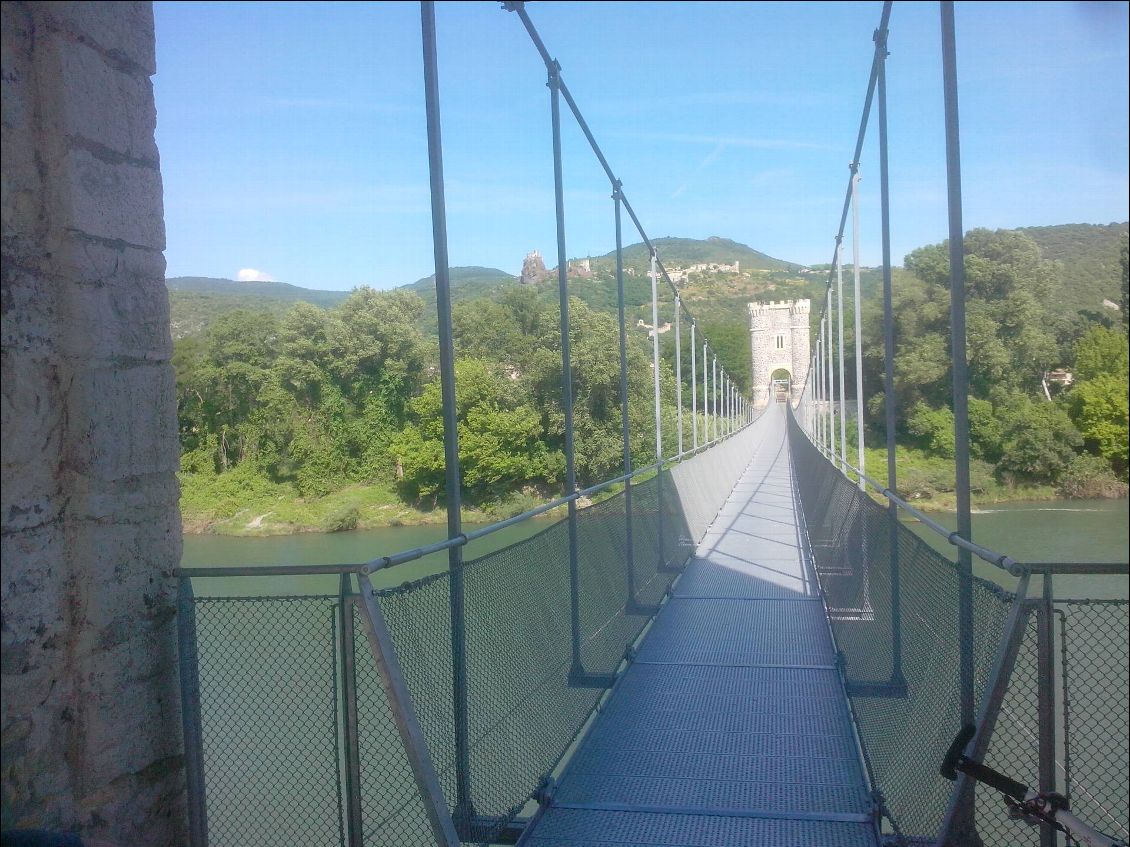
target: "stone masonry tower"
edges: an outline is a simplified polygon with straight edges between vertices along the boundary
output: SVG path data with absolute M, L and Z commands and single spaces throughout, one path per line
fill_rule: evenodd
M 762 407 L 769 401 L 771 376 L 776 369 L 788 371 L 791 381 L 791 400 L 796 401 L 807 377 L 810 354 L 809 299 L 748 304 L 750 320 L 753 399 L 755 407 Z

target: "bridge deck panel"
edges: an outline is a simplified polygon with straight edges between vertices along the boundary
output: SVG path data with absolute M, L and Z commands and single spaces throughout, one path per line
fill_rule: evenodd
M 675 598 L 658 618 L 636 657 L 642 662 L 676 662 L 694 665 L 730 664 L 747 666 L 789 664 L 816 665 L 830 663 L 833 653 L 822 605 L 814 603 L 788 603 L 765 600 L 738 603 L 731 600 L 699 601 Z
M 552 800 L 520 842 L 529 847 L 605 845 L 683 845 L 705 847 L 748 844 L 874 847 L 877 836 L 867 818 L 869 800 L 824 609 L 806 563 L 795 506 L 783 410 L 771 408 L 758 424 L 763 436 L 751 462 L 710 528 L 594 725 L 567 766 Z
M 867 825 L 838 822 L 810 821 L 785 821 L 755 818 L 612 811 L 560 809 L 540 825 L 536 837 L 526 842 L 533 847 L 605 847 L 609 845 L 652 845 L 692 847 L 713 847 L 717 845 L 773 845 L 777 847 L 873 847 L 874 840 Z

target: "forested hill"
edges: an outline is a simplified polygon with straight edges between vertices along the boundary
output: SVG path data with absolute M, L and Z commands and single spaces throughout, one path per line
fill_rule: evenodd
M 220 315 L 239 309 L 257 312 L 268 312 L 279 317 L 296 303 L 305 302 L 325 308 L 332 308 L 345 300 L 349 292 L 316 290 L 278 282 L 242 282 L 229 279 L 201 277 L 175 277 L 166 279 L 170 302 L 170 323 L 174 340 L 205 333 Z
M 250 281 L 246 282 L 220 278 L 196 277 L 174 277 L 166 280 L 166 284 L 170 291 L 225 297 L 275 300 L 291 302 L 302 301 L 325 307 L 332 307 L 344 301 L 350 292 L 309 289 L 281 282 Z
M 742 270 L 797 271 L 803 266 L 775 258 L 736 241 L 712 235 L 705 240 L 673 237 L 653 239 L 652 244 L 656 247 L 660 260 L 667 266 L 685 267 L 693 264 L 708 263 L 731 264 L 739 260 Z M 643 242 L 624 247 L 624 262 L 627 267 L 645 267 L 649 260 L 649 252 Z M 615 251 L 598 258 L 611 261 L 615 259 Z
M 221 315 L 237 309 L 267 312 L 279 317 L 297 302 L 306 302 L 322 308 L 333 308 L 349 298 L 350 291 L 312 289 L 281 282 L 245 282 L 222 278 L 194 277 L 173 277 L 165 280 L 170 296 L 172 334 L 175 339 L 203 333 Z M 517 281 L 515 277 L 498 269 L 474 266 L 450 268 L 454 299 L 459 300 L 492 294 L 501 284 Z M 434 277 L 427 277 L 399 288 L 415 292 L 428 304 L 435 304 Z
M 449 269 L 449 274 L 453 300 L 458 301 L 494 294 L 503 286 L 518 282 L 517 277 L 496 268 L 477 266 L 457 266 Z M 436 301 L 435 278 L 434 274 L 399 288 L 414 291 L 428 304 L 434 305 Z
M 1083 311 L 1102 312 L 1104 298 L 1119 304 L 1120 253 L 1130 225 L 1126 222 L 1102 225 L 1078 224 L 1023 228 L 1019 230 L 1033 239 L 1039 246 L 1044 258 L 1058 263 L 1057 271 L 1058 289 L 1053 295 L 1057 307 L 1070 312 Z

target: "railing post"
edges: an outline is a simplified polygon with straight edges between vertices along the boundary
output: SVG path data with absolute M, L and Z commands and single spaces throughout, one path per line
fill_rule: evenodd
M 1053 615 L 1054 606 L 1053 578 L 1051 572 L 1043 574 L 1043 590 L 1038 609 L 1037 628 L 1038 694 L 1038 729 L 1039 791 L 1043 793 L 1055 792 L 1057 787 L 1056 772 L 1056 731 L 1055 670 Z M 1040 847 L 1056 847 L 1058 840 L 1056 830 L 1046 825 L 1040 825 Z
M 702 348 L 702 361 L 703 379 L 702 383 L 703 391 L 703 436 L 702 440 L 704 444 L 709 444 L 711 440 L 710 433 L 709 382 L 710 384 L 710 375 L 708 371 L 708 344 L 704 341 Z
M 720 367 L 718 377 L 718 405 L 719 413 L 718 418 L 719 422 L 718 435 L 720 439 L 725 437 L 726 429 L 726 376 L 724 367 Z
M 444 432 L 445 486 L 448 538 L 461 536 L 461 477 L 460 470 L 448 253 L 434 2 L 425 0 L 421 4 L 421 16 L 432 223 L 439 344 L 439 358 Z M 456 788 L 457 792 L 454 819 L 462 833 L 469 834 L 475 817 L 470 780 L 469 701 L 467 672 L 464 585 L 461 545 L 448 549 L 450 582 L 449 601 L 451 641 Z
M 824 354 L 826 375 L 825 385 L 828 426 L 826 432 L 831 459 L 833 464 L 837 464 L 836 453 L 836 435 L 834 365 L 834 351 L 833 347 L 834 335 L 832 327 L 832 288 L 830 284 L 826 292 L 826 310 Z
M 712 359 L 712 440 L 716 441 L 719 437 L 718 402 L 719 398 L 718 379 L 718 369 L 717 356 L 713 354 Z
M 727 432 L 727 416 L 728 412 L 727 405 L 727 376 L 723 367 L 720 371 L 719 388 L 720 422 L 720 437 L 724 438 Z
M 726 425 L 726 435 L 732 434 L 734 421 L 734 386 L 732 380 L 727 373 L 725 377 L 725 399 Z
M 194 597 L 190 578 L 183 577 L 178 580 L 177 612 L 178 664 L 180 687 L 180 699 L 188 813 L 189 843 L 192 847 L 208 847 L 208 831 L 203 752 L 203 738 L 199 680 L 199 660 Z
M 362 810 L 357 698 L 355 635 L 353 612 L 354 605 L 351 578 L 348 574 L 341 574 L 339 586 L 338 619 L 339 653 L 341 657 L 341 668 L 344 730 L 343 734 L 346 819 L 347 847 L 363 847 L 363 825 Z
M 661 461 L 663 457 L 661 421 L 660 392 L 659 346 L 658 290 L 657 286 L 656 253 L 653 248 L 650 258 L 651 303 L 653 360 L 652 364 L 656 450 L 655 449 L 656 460 Z
M 663 458 L 660 391 L 659 324 L 658 311 L 657 260 L 656 249 L 652 248 L 650 260 L 650 274 L 652 298 L 653 379 L 654 399 L 654 411 L 656 438 L 656 460 L 659 464 L 656 476 L 656 517 L 658 558 L 657 567 L 661 571 L 667 567 L 664 546 L 663 507 L 662 482 Z
M 968 381 L 966 351 L 964 254 L 962 212 L 954 8 L 952 0 L 942 0 L 940 7 L 946 148 L 951 336 L 952 396 L 955 436 L 955 486 L 958 536 L 971 541 L 971 530 L 968 409 Z M 966 724 L 972 721 L 975 705 L 975 679 L 972 557 L 968 550 L 958 547 L 958 603 L 960 723 Z M 968 802 L 956 812 L 971 832 L 975 832 L 975 814 L 971 793 Z
M 953 0 L 942 0 L 941 17 L 948 199 L 951 320 L 952 394 L 955 433 L 955 489 L 957 504 L 957 531 L 960 537 L 971 541 L 968 399 L 968 377 L 966 356 L 965 287 L 956 58 Z M 961 720 L 965 724 L 972 719 L 974 704 L 973 616 L 972 591 L 972 559 L 969 551 L 959 547 L 959 626 L 961 641 L 960 689 L 961 693 Z
M 631 474 L 632 466 L 629 427 L 629 404 L 627 365 L 627 335 L 623 275 L 622 228 L 622 203 L 621 182 L 616 180 L 613 187 L 615 230 L 616 273 L 619 337 L 619 380 L 621 400 L 621 423 L 623 474 Z M 633 502 L 632 480 L 629 475 L 624 484 L 625 515 L 626 612 L 630 614 L 648 614 L 653 610 L 639 606 L 636 596 L 635 577 Z
M 840 446 L 840 469 L 843 474 L 847 474 L 846 460 L 847 450 L 846 425 L 846 391 L 845 372 L 844 313 L 842 262 L 842 235 L 838 235 L 836 250 L 836 292 L 837 314 L 837 354 L 838 376 L 838 399 L 840 422 L 839 430 Z
M 730 376 L 723 369 L 722 376 L 722 435 L 726 436 L 730 434 Z
M 696 324 L 692 319 L 691 326 L 691 339 L 690 344 L 691 362 L 692 384 L 692 448 L 696 450 L 699 446 L 698 433 L 697 383 L 697 368 L 696 355 L 697 351 L 696 336 Z
M 547 85 L 551 93 L 551 109 L 558 265 L 558 281 L 562 370 L 562 388 L 564 419 L 566 472 L 565 495 L 570 496 L 576 492 L 572 381 L 566 246 L 565 241 L 560 113 L 560 66 L 556 61 L 549 68 Z M 584 671 L 581 655 L 581 641 L 579 607 L 579 580 L 576 501 L 572 498 L 568 504 L 569 565 L 570 583 L 571 661 L 570 678 L 583 677 Z
M 896 402 L 894 375 L 895 343 L 894 339 L 893 290 L 891 265 L 888 139 L 885 61 L 887 54 L 887 32 L 885 28 L 876 31 L 875 38 L 879 54 L 877 75 L 878 118 L 883 278 L 884 390 L 885 431 L 887 462 L 887 489 L 897 493 Z M 891 591 L 892 685 L 905 685 L 901 664 L 902 655 L 901 632 L 901 579 L 897 504 L 888 499 L 888 539 Z
M 814 408 L 816 439 L 817 444 L 824 448 L 824 430 L 826 424 L 823 407 L 823 346 L 824 322 L 822 318 L 820 325 L 818 337 L 816 343 L 814 379 Z
M 675 361 L 676 365 L 676 397 L 677 419 L 677 434 L 678 454 L 681 458 L 684 451 L 683 427 L 682 380 L 681 349 L 681 299 L 676 293 L 675 298 L 675 320 L 674 324 L 676 353 Z
M 982 761 L 987 751 L 1025 632 L 1029 607 L 1026 599 L 1031 575 L 1025 571 L 1019 581 L 1004 628 L 999 648 L 989 675 L 976 724 L 976 733 L 964 754 L 973 761 Z M 940 847 L 970 847 L 983 844 L 975 829 L 974 810 L 974 791 L 976 783 L 964 773 L 960 773 L 950 797 L 937 842 Z
M 857 467 L 860 472 L 858 486 L 861 492 L 866 491 L 866 484 L 862 476 L 865 471 L 865 448 L 862 363 L 862 324 L 861 307 L 859 211 L 858 184 L 860 179 L 857 162 L 853 166 L 851 194 L 853 222 L 853 261 L 854 313 L 855 380 L 856 390 L 857 442 Z

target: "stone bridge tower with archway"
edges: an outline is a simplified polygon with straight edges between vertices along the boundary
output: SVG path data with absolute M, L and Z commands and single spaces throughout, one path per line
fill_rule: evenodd
M 748 304 L 750 322 L 753 402 L 756 408 L 762 407 L 770 400 L 771 375 L 778 370 L 787 370 L 791 381 L 791 400 L 796 403 L 807 377 L 810 357 L 810 299 L 758 302 Z

